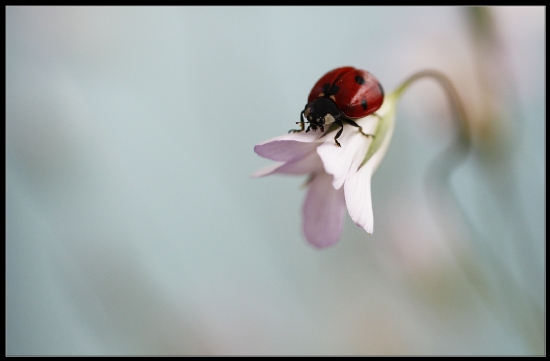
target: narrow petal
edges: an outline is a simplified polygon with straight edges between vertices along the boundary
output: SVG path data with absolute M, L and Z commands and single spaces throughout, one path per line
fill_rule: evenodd
M 343 189 L 337 190 L 332 187 L 332 176 L 324 172 L 316 173 L 309 185 L 309 188 L 303 208 L 303 228 L 307 241 L 312 245 L 318 248 L 322 248 L 330 246 L 338 242 L 342 232 L 345 213 L 345 202 Z
M 344 188 L 346 205 L 350 216 L 355 223 L 355 224 L 364 229 L 367 233 L 372 234 L 373 232 L 373 214 L 371 192 L 371 179 L 372 175 L 371 168 L 362 167 L 356 174 L 346 181 Z
M 276 173 L 276 170 L 285 164 L 277 163 L 265 167 L 260 169 L 252 174 L 251 176 L 255 178 L 263 177 L 271 174 Z
M 282 164 L 274 164 L 261 169 L 252 174 L 252 177 L 261 177 L 277 173 L 279 174 L 296 175 L 309 174 L 323 170 L 323 165 L 319 157 L 316 152 L 312 151 L 302 158 L 292 160 Z
M 273 138 L 258 144 L 254 148 L 255 152 L 262 157 L 276 161 L 288 161 L 297 158 L 303 157 L 317 147 L 320 143 L 316 142 L 320 134 L 317 132 L 301 132 L 297 133 L 292 133 Z
M 346 180 L 344 188 L 346 205 L 350 216 L 356 225 L 363 228 L 369 234 L 373 234 L 373 214 L 371 190 L 371 180 L 372 176 L 377 169 L 388 150 L 394 127 L 391 123 L 388 132 L 380 147 L 364 165 L 354 174 L 350 173 L 350 177 Z M 356 167 L 355 163 L 351 167 Z

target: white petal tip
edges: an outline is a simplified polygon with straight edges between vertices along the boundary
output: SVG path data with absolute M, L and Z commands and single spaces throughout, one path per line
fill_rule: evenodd
M 371 225 L 359 225 L 358 223 L 358 226 L 364 229 L 368 234 L 372 235 L 373 233 L 373 226 Z
M 365 227 L 359 224 L 356 226 L 363 228 L 365 231 L 366 232 L 371 235 L 372 235 L 372 227 Z
M 354 222 L 357 226 L 363 229 L 370 235 L 374 234 L 373 233 L 373 224 L 365 224 L 365 222 L 360 221 L 358 222 Z

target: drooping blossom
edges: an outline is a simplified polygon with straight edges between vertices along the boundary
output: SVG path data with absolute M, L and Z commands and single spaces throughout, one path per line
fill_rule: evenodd
M 325 132 L 320 130 L 291 133 L 276 137 L 256 145 L 254 150 L 258 155 L 280 163 L 258 170 L 253 176 L 260 177 L 272 174 L 301 175 L 309 175 L 307 186 L 308 190 L 303 207 L 303 231 L 308 242 L 315 247 L 322 248 L 333 245 L 339 241 L 342 232 L 346 208 L 354 222 L 369 234 L 373 233 L 373 215 L 371 191 L 371 179 L 386 153 L 393 133 L 395 109 L 398 93 L 387 94 L 381 108 L 373 115 L 355 120 L 369 136 L 360 133 L 357 127 L 345 124 L 342 135 L 338 139 L 341 147 L 336 146 L 334 136 L 338 129 L 329 129 Z

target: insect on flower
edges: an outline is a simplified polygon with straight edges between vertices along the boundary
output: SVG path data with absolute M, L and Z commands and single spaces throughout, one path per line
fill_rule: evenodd
M 351 67 L 341 67 L 327 73 L 315 84 L 309 95 L 308 102 L 300 115 L 300 128 L 258 144 L 253 149 L 258 155 L 281 163 L 264 168 L 253 174 L 254 178 L 272 174 L 309 175 L 307 184 L 308 192 L 303 207 L 303 230 L 308 242 L 318 248 L 328 247 L 338 242 L 342 232 L 346 207 L 352 220 L 369 234 L 373 233 L 373 215 L 371 191 L 371 179 L 387 152 L 392 138 L 397 102 L 403 93 L 412 83 L 421 78 L 430 77 L 438 81 L 446 91 L 456 109 L 459 119 L 465 120 L 463 109 L 456 93 L 449 80 L 441 73 L 429 70 L 418 72 L 407 79 L 392 93 L 385 95 L 380 83 L 369 72 Z M 332 139 L 324 136 L 335 133 Z
M 300 129 L 289 132 L 302 132 L 305 128 L 305 123 L 309 123 L 305 132 L 319 129 L 324 132 L 325 126 L 334 124 L 340 126 L 340 130 L 336 134 L 334 138 L 336 145 L 341 146 L 338 140 L 342 133 L 345 123 L 357 127 L 363 135 L 370 136 L 362 131 L 362 127 L 356 123 L 356 119 L 364 118 L 378 110 L 383 103 L 384 91 L 378 80 L 367 71 L 350 67 L 342 67 L 333 70 L 321 77 L 313 87 L 308 98 L 308 102 L 300 115 Z
M 351 67 L 341 67 L 329 72 L 319 79 L 309 94 L 308 102 L 300 115 L 300 130 L 291 130 L 288 134 L 274 138 L 256 145 L 254 149 L 258 155 L 281 163 L 267 167 L 256 172 L 253 176 L 260 177 L 272 174 L 309 175 L 307 184 L 308 192 L 303 207 L 303 230 L 308 242 L 318 248 L 328 247 L 338 242 L 342 232 L 346 207 L 354 222 L 369 233 L 373 233 L 373 216 L 371 194 L 371 178 L 388 149 L 392 133 L 396 99 L 393 93 L 385 96 L 382 87 L 376 78 L 368 72 Z

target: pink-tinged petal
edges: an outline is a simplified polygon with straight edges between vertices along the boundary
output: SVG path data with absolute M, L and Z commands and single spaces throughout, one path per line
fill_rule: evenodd
M 316 152 L 312 151 L 304 157 L 295 159 L 285 163 L 276 170 L 276 173 L 291 175 L 312 174 L 310 173 L 318 172 L 323 170 L 323 165 L 320 158 Z
M 319 157 L 316 152 L 312 151 L 304 157 L 299 159 L 295 159 L 285 163 L 272 165 L 263 168 L 252 174 L 252 177 L 261 177 L 276 173 L 278 174 L 297 175 L 308 174 L 319 171 L 323 171 L 323 165 Z
M 271 174 L 275 173 L 277 169 L 283 165 L 284 164 L 276 163 L 278 164 L 273 164 L 260 169 L 252 174 L 251 176 L 255 178 L 263 177 Z
M 371 193 L 371 185 L 372 169 L 369 167 L 362 167 L 357 173 L 347 180 L 344 187 L 345 199 L 346 205 L 350 216 L 355 223 L 355 224 L 364 229 L 367 233 L 372 234 L 373 232 L 373 213 Z
M 262 157 L 276 161 L 288 161 L 297 158 L 303 157 L 316 148 L 319 144 L 317 140 L 320 135 L 319 132 L 301 132 L 297 133 L 292 133 L 273 138 L 258 144 L 254 148 L 255 152 Z
M 317 152 L 321 158 L 326 172 L 334 176 L 332 184 L 335 189 L 340 189 L 350 174 L 350 171 L 354 173 L 358 168 L 365 154 L 372 139 L 361 134 L 358 129 L 348 125 L 339 139 L 341 147 L 336 146 L 333 137 L 336 133 L 327 134 L 326 138 L 331 140 L 323 144 L 317 148 Z
M 338 242 L 341 236 L 344 221 L 345 211 L 345 202 L 343 189 L 337 190 L 332 187 L 332 176 L 324 172 L 316 173 L 309 184 L 309 188 L 303 208 L 303 229 L 308 243 L 318 248 L 322 248 L 330 246 Z

